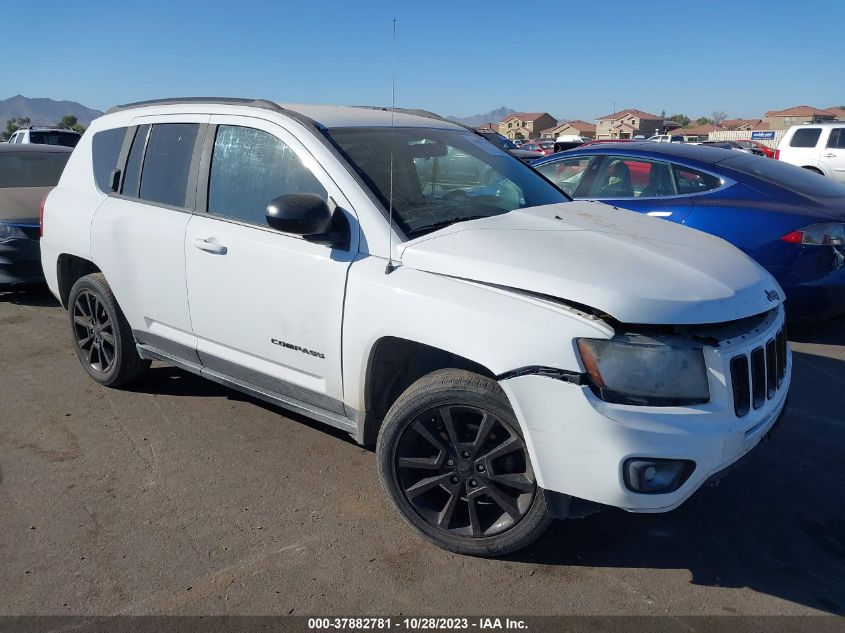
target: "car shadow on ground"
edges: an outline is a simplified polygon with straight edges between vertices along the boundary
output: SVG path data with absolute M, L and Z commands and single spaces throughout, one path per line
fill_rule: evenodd
M 688 570 L 693 584 L 717 587 L 743 587 L 831 613 L 845 614 L 845 409 L 845 361 L 796 352 L 788 414 L 778 431 L 745 462 L 717 486 L 703 488 L 677 510 L 664 514 L 631 514 L 612 508 L 582 519 L 556 523 L 537 543 L 509 558 L 544 565 Z
M 217 397 L 240 402 L 246 402 L 276 414 L 347 441 L 353 441 L 348 433 L 265 401 L 172 366 L 162 365 L 156 363 L 138 381 L 120 388 L 126 391 L 145 394 L 196 397 Z
M 19 288 L 0 290 L 0 303 L 6 303 L 36 307 L 58 307 L 60 304 L 45 286 L 39 285 L 37 286 L 28 286 Z

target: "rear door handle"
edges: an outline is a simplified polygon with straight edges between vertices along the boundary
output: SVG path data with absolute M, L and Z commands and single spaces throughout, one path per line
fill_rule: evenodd
M 824 157 L 831 158 L 833 158 L 837 156 L 837 154 L 833 153 L 828 153 L 824 155 Z
M 224 245 L 219 243 L 214 237 L 205 239 L 199 238 L 193 239 L 194 246 L 199 249 L 209 253 L 223 255 L 227 254 L 227 247 Z

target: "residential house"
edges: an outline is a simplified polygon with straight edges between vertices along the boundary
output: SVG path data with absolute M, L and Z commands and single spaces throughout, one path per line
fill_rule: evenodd
M 710 134 L 717 131 L 724 129 L 712 124 L 705 124 L 707 125 L 702 125 L 684 128 L 678 128 L 671 131 L 672 136 L 682 136 L 685 142 L 698 142 L 708 140 Z
M 748 131 L 762 129 L 767 129 L 762 119 L 746 119 L 738 118 L 736 119 L 727 119 L 722 122 L 721 127 L 726 130 L 743 131 Z
M 663 127 L 663 117 L 654 115 L 635 109 L 626 109 L 621 111 L 598 118 L 596 126 L 596 139 L 629 139 L 641 134 L 647 138 L 658 133 Z
M 587 122 L 580 120 L 574 120 L 570 121 L 561 121 L 554 127 L 541 131 L 541 137 L 555 139 L 562 135 L 575 135 L 591 139 L 595 138 L 596 130 L 596 126 Z
M 845 121 L 845 108 L 839 107 L 831 107 L 826 109 L 827 112 L 831 113 L 835 116 L 836 120 Z
M 770 111 L 765 113 L 765 122 L 769 124 L 769 129 L 776 130 L 782 130 L 787 129 L 793 125 L 808 122 L 827 120 L 832 120 L 836 118 L 836 114 L 828 110 L 824 110 L 809 106 L 802 105 L 778 111 Z
M 540 137 L 541 131 L 557 125 L 557 120 L 549 114 L 544 112 L 536 112 L 532 113 L 513 113 L 498 123 L 498 129 L 499 133 L 512 140 L 517 139 L 535 139 Z

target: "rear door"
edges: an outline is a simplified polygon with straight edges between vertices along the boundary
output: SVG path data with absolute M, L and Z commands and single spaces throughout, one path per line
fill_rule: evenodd
M 825 148 L 822 152 L 820 162 L 824 172 L 838 182 L 845 184 L 845 124 L 841 127 L 835 127 L 831 129 Z
M 138 117 L 132 121 L 119 161 L 121 170 L 117 192 L 111 193 L 95 214 L 91 229 L 92 252 L 94 260 L 103 271 L 138 341 L 176 358 L 197 362 L 196 341 L 192 331 L 187 298 L 184 249 L 185 233 L 196 200 L 196 173 L 209 115 L 175 115 L 170 116 Z

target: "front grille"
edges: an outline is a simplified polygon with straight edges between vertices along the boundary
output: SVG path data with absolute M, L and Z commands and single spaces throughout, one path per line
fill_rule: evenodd
M 742 354 L 731 358 L 730 369 L 735 414 L 739 417 L 747 415 L 752 408 L 757 409 L 761 408 L 767 400 L 771 400 L 782 385 L 786 373 L 787 345 L 786 332 L 782 328 L 774 338 L 770 339 L 765 345 L 755 348 L 748 354 Z

